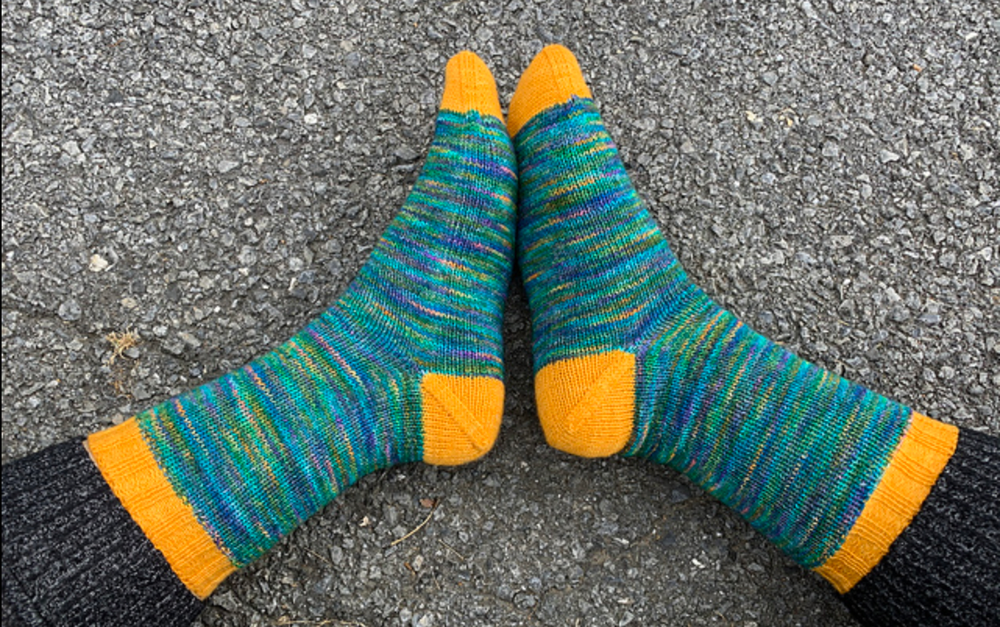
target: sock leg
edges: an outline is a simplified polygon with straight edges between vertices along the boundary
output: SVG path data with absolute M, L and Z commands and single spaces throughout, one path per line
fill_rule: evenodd
M 520 168 L 519 258 L 532 312 L 538 410 L 546 437 L 553 446 L 581 456 L 601 456 L 621 452 L 675 467 L 743 516 L 800 564 L 817 570 L 841 592 L 847 592 L 878 563 L 921 506 L 955 450 L 959 431 L 800 359 L 760 335 L 713 302 L 689 280 L 629 180 L 571 53 L 558 45 L 541 51 L 522 78 L 510 106 L 509 124 Z
M 238 370 L 143 412 L 119 426 L 90 436 L 86 444 L 104 480 L 144 534 L 194 598 L 204 599 L 230 572 L 253 561 L 353 482 L 374 470 L 421 460 L 436 464 L 460 464 L 479 458 L 491 448 L 498 433 L 503 405 L 501 319 L 513 254 L 516 178 L 513 152 L 503 123 L 492 76 L 478 56 L 465 52 L 450 60 L 434 142 L 413 191 L 346 292 L 326 311 L 280 347 Z M 6 556 L 8 528 L 5 512 L 4 539 Z

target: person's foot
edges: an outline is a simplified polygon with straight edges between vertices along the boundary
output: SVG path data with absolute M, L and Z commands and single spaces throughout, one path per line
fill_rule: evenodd
M 360 477 L 390 465 L 421 460 L 434 464 L 459 464 L 478 459 L 493 446 L 500 424 L 504 400 L 501 319 L 513 258 L 516 182 L 515 161 L 490 72 L 477 56 L 466 51 L 451 58 L 434 140 L 422 172 L 409 197 L 350 286 L 330 308 L 284 344 L 241 369 L 141 413 L 121 425 L 89 437 L 89 449 L 109 485 L 187 587 L 202 599 L 230 572 L 251 562 Z
M 557 45 L 541 51 L 525 72 L 511 102 L 508 125 L 519 161 L 520 201 L 517 253 L 532 312 L 537 407 L 546 438 L 553 447 L 581 456 L 634 455 L 673 466 L 727 504 L 802 565 L 819 570 L 843 593 L 873 567 L 917 512 L 955 449 L 958 431 L 799 358 L 754 331 L 716 304 L 689 280 L 630 181 L 571 52 Z

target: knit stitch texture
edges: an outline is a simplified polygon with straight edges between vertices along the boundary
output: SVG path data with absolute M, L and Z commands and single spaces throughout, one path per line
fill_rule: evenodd
M 873 627 L 901 627 L 932 624 L 937 627 L 964 627 L 1000 625 L 1000 439 L 983 433 L 962 429 L 956 451 L 915 519 L 896 540 L 887 556 L 843 598 L 852 613 L 863 625 Z
M 204 604 L 187 590 L 119 502 L 86 452 L 80 440 L 67 441 L 2 467 L 2 578 L 4 627 L 100 626 L 105 627 L 188 627 L 200 613 Z
M 805 361 L 750 329 L 732 314 L 716 305 L 688 278 L 632 185 L 592 99 L 575 97 L 534 116 L 513 138 L 520 166 L 519 260 L 532 311 L 536 372 L 564 360 L 611 351 L 623 351 L 635 356 L 634 432 L 623 453 L 668 465 L 682 472 L 740 514 L 799 563 L 809 568 L 821 565 L 840 547 L 877 483 L 912 417 L 910 409 Z
M 235 372 L 154 407 L 136 416 L 144 438 L 176 492 L 192 507 L 199 522 L 237 568 L 250 563 L 361 476 L 389 466 L 423 459 L 420 382 L 425 373 L 502 379 L 501 318 L 512 264 L 516 183 L 513 153 L 503 123 L 490 115 L 441 111 L 426 165 L 410 196 L 351 285 L 336 303 L 280 347 Z

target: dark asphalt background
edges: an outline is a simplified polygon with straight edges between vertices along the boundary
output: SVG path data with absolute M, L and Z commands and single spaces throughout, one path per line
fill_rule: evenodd
M 637 186 L 694 280 L 752 326 L 811 360 L 945 421 L 1000 435 L 1000 211 L 998 174 L 1000 21 L 995 3 L 986 0 L 923 2 L 497 2 L 139 2 L 4 0 L 2 23 L 2 240 L 2 460 L 111 425 L 164 398 L 222 374 L 281 342 L 331 302 L 357 271 L 417 175 L 431 137 L 446 59 L 465 47 L 483 56 L 508 99 L 522 70 L 545 43 L 560 41 L 576 52 Z M 854 624 L 827 585 L 786 558 L 736 516 L 671 471 L 632 460 L 581 461 L 546 448 L 534 414 L 527 299 L 515 280 L 506 320 L 508 393 L 504 426 L 496 450 L 483 462 L 456 470 L 412 465 L 367 477 L 263 559 L 223 584 L 202 617 L 203 625 L 616 625 L 837 626 Z M 142 342 L 110 365 L 107 333 L 135 329 Z

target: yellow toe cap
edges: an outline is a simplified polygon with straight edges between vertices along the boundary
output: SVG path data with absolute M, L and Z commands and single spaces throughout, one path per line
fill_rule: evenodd
M 445 76 L 445 86 L 440 109 L 464 114 L 473 109 L 483 115 L 489 115 L 503 121 L 503 117 L 494 79 L 489 69 L 479 56 L 469 51 L 462 51 L 452 57 L 446 65 Z
M 575 56 L 566 48 L 560 45 L 549 45 L 539 52 L 522 75 L 510 103 L 507 126 L 509 135 L 513 137 L 537 114 L 553 106 L 567 102 L 574 96 L 592 98 L 591 93 L 585 81 Z

